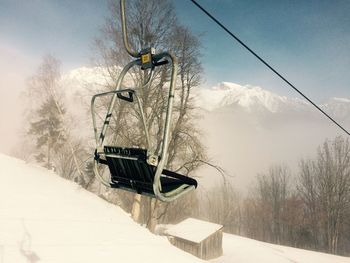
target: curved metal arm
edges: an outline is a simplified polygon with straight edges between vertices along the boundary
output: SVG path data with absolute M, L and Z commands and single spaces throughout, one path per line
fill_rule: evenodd
M 168 99 L 168 104 L 166 116 L 165 125 L 163 133 L 163 141 L 161 153 L 161 159 L 156 171 L 154 179 L 153 189 L 156 196 L 162 201 L 168 202 L 172 201 L 189 192 L 196 188 L 195 186 L 191 186 L 184 184 L 180 186 L 172 191 L 167 193 L 162 193 L 160 178 L 164 168 L 167 161 L 170 132 L 172 116 L 172 112 L 174 101 L 174 97 L 176 85 L 177 69 L 177 59 L 173 54 L 166 52 L 156 55 L 160 57 L 158 58 L 164 57 L 170 59 L 172 63 L 171 81 L 170 83 Z
M 152 78 L 153 78 L 154 69 L 152 68 L 148 74 L 146 81 L 142 84 L 142 88 L 146 88 L 150 83 Z
M 177 68 L 177 59 L 173 54 L 166 52 L 156 55 L 160 57 L 165 57 L 171 60 L 172 67 L 171 78 L 168 97 L 168 104 L 165 123 L 163 134 L 163 140 L 161 152 L 160 161 L 157 167 L 154 179 L 153 189 L 155 194 L 160 200 L 169 202 L 175 199 L 193 189 L 195 187 L 190 187 L 182 186 L 167 194 L 163 194 L 161 191 L 161 186 L 160 177 L 167 161 L 168 153 L 169 139 L 171 123 L 171 119 L 174 100 L 174 96 L 176 84 Z
M 129 55 L 135 58 L 137 58 L 140 56 L 138 52 L 133 51 L 130 46 L 128 40 L 128 36 L 126 24 L 125 11 L 125 0 L 120 0 L 120 4 L 121 18 L 122 29 L 124 45 Z
M 111 187 L 111 182 L 108 181 L 103 178 L 100 174 L 98 170 L 98 162 L 95 158 L 93 164 L 93 169 L 94 173 L 98 178 L 102 184 L 108 187 Z

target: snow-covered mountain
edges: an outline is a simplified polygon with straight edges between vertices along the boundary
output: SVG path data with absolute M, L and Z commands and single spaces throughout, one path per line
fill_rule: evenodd
M 277 113 L 297 113 L 308 114 L 315 111 L 314 107 L 304 99 L 298 98 L 291 98 L 273 93 L 260 87 L 247 85 L 243 86 L 238 84 L 227 82 L 222 82 L 209 89 L 201 89 L 196 91 L 196 102 L 199 107 L 205 110 L 210 111 L 216 110 L 229 107 L 235 107 L 250 113 L 255 114 L 259 112 Z M 319 105 L 322 109 L 340 120 L 345 120 L 349 118 L 350 114 L 350 99 L 344 98 L 331 98 L 326 102 Z
M 72 70 L 67 73 L 68 74 L 63 75 L 63 80 L 64 84 L 67 84 L 71 86 L 75 84 L 80 87 L 83 87 L 85 83 L 86 84 L 91 84 L 104 85 L 110 81 L 110 78 L 107 77 L 108 75 L 105 69 L 104 69 L 100 67 L 81 67 Z
M 337 117 L 340 120 L 344 120 L 348 123 L 349 123 L 350 117 L 350 98 L 331 98 L 325 103 L 321 105 L 321 108 L 333 116 Z
M 273 113 L 280 111 L 287 107 L 297 107 L 302 108 L 306 106 L 306 102 L 302 100 L 294 98 L 288 98 L 284 96 L 280 96 L 264 89 L 260 87 L 248 86 L 243 86 L 238 84 L 227 82 L 222 82 L 210 89 L 201 89 L 198 93 L 198 97 L 196 101 L 199 106 L 204 109 L 211 110 L 234 105 L 240 106 L 249 112 L 255 112 L 263 110 Z
M 44 262 L 57 263 L 66 262 L 83 263 L 110 262 L 139 262 L 150 263 L 167 262 L 172 263 L 205 262 L 172 246 L 166 237 L 153 235 L 148 230 L 133 222 L 129 215 L 116 206 L 109 203 L 91 193 L 47 170 L 4 155 L 0 154 L 0 263 Z M 315 262 L 350 263 L 350 258 L 315 252 L 270 244 L 234 235 L 224 234 L 223 239 L 223 256 L 211 261 L 218 263 L 253 263 L 257 262 L 276 263 L 286 263 L 290 262 L 309 263 Z

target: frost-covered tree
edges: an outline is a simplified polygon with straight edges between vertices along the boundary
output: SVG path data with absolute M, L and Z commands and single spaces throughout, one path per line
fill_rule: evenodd
M 29 135 L 33 136 L 36 142 L 36 146 L 38 153 L 34 156 L 38 162 L 43 163 L 46 168 L 51 169 L 52 167 L 52 154 L 53 152 L 57 153 L 63 146 L 66 140 L 63 128 L 63 124 L 58 112 L 53 98 L 51 96 L 34 112 L 35 120 L 30 122 L 30 127 L 28 133 Z M 65 111 L 62 106 L 59 106 L 63 115 Z
M 45 167 L 50 168 L 54 165 L 58 173 L 63 177 L 80 181 L 85 178 L 81 169 L 81 154 L 84 150 L 81 142 L 70 133 L 68 117 L 69 117 L 65 105 L 64 87 L 62 85 L 61 78 L 60 61 L 50 55 L 46 55 L 38 68 L 36 73 L 29 79 L 27 88 L 24 95 L 27 105 L 25 113 L 25 121 L 24 126 L 28 135 L 35 141 L 35 146 L 36 150 L 32 153 L 39 162 L 45 162 Z
M 59 82 L 61 78 L 60 69 L 60 62 L 50 55 L 44 57 L 42 63 L 35 74 L 29 79 L 27 88 L 25 92 L 25 97 L 27 105 L 25 116 L 27 130 L 27 134 L 32 138 L 35 143 L 36 152 L 33 154 L 38 162 L 45 164 L 43 165 L 51 170 L 53 163 L 53 154 L 57 153 L 63 146 L 66 141 L 67 136 L 64 130 L 64 124 L 63 122 L 66 111 L 63 102 Z

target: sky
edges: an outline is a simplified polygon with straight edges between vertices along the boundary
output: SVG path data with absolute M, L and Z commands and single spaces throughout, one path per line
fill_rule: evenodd
M 319 0 L 300 1 L 274 0 L 198 0 L 198 2 L 238 36 L 251 48 L 306 94 L 317 102 L 324 102 L 330 97 L 350 97 L 350 15 L 350 1 L 346 0 L 329 1 Z M 34 74 L 44 55 L 49 53 L 61 60 L 64 73 L 78 67 L 91 65 L 93 38 L 100 34 L 100 30 L 110 13 L 107 0 L 70 1 L 66 0 L 0 0 L 0 126 L 3 136 L 17 137 L 11 129 L 4 129 L 5 126 L 21 127 L 14 122 L 21 114 L 16 103 L 21 90 L 25 88 L 27 78 Z M 243 85 L 259 86 L 281 95 L 297 97 L 298 95 L 256 59 L 225 33 L 188 0 L 173 0 L 174 7 L 181 23 L 189 27 L 195 33 L 201 35 L 202 49 L 202 61 L 204 68 L 204 80 L 203 87 L 208 88 L 222 81 L 234 82 Z
M 276 1 L 268 0 L 262 1 L 198 0 L 200 4 L 210 12 L 252 49 L 298 87 L 317 101 L 321 102 L 333 96 L 348 97 L 350 96 L 350 42 L 350 1 L 325 1 L 321 0 L 299 1 Z M 189 27 L 198 32 L 204 31 L 203 45 L 204 61 L 209 86 L 216 82 L 224 80 L 238 83 L 261 86 L 281 94 L 296 96 L 291 90 L 260 62 L 216 25 L 189 1 L 177 1 L 178 14 Z

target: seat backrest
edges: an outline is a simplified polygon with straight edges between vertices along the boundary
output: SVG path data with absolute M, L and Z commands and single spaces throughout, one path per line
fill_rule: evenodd
M 147 158 L 147 150 L 143 149 L 133 148 L 126 148 L 109 146 L 105 146 L 104 150 L 106 158 L 111 174 L 111 178 L 112 182 L 116 182 L 129 185 L 133 188 L 142 188 L 141 190 L 147 190 L 143 188 L 147 188 L 149 192 L 152 188 L 153 182 L 156 167 L 150 165 L 146 162 Z

